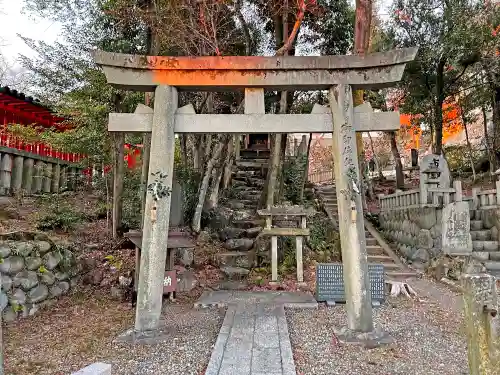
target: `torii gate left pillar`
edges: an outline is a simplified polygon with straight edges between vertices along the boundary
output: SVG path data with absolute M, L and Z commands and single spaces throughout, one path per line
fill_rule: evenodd
M 142 91 L 156 91 L 154 113 L 110 114 L 108 130 L 113 131 L 152 132 L 150 171 L 144 221 L 142 252 L 135 329 L 136 336 L 148 336 L 159 327 L 162 303 L 162 285 L 167 247 L 175 141 L 175 133 L 232 133 L 237 134 L 260 133 L 334 133 L 335 175 L 338 190 L 341 243 L 344 256 L 344 269 L 349 331 L 367 333 L 373 329 L 369 283 L 361 204 L 355 188 L 359 183 L 354 136 L 354 131 L 395 130 L 390 123 L 384 123 L 384 116 L 391 115 L 356 112 L 352 106 L 351 87 L 369 89 L 389 86 L 401 79 L 406 62 L 413 60 L 417 51 L 411 48 L 363 56 L 277 57 L 150 57 L 114 54 L 98 51 L 94 55 L 97 63 L 102 66 L 109 83 L 117 87 Z M 277 91 L 296 90 L 330 90 L 330 113 L 314 113 L 307 115 L 284 115 L 264 114 L 254 111 L 241 115 L 199 115 L 177 110 L 177 90 L 194 91 L 221 91 L 227 90 L 258 89 L 260 97 L 256 97 L 256 90 L 245 90 L 249 105 L 255 105 L 254 101 L 263 101 L 264 89 Z M 374 119 L 379 126 L 373 126 Z

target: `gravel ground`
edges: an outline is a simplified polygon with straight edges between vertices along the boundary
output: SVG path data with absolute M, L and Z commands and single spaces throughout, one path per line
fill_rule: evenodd
M 388 300 L 382 307 L 374 309 L 374 324 L 392 335 L 395 343 L 385 347 L 370 349 L 353 346 L 344 346 L 337 343 L 333 328 L 346 326 L 346 315 L 344 306 L 329 308 L 322 306 L 317 310 L 287 311 L 289 329 L 298 375 L 333 375 L 337 374 L 348 375 L 408 375 L 455 375 L 468 374 L 466 345 L 461 324 L 462 320 L 458 299 L 455 293 L 431 282 L 424 280 L 419 280 L 412 284 L 419 294 L 419 299 L 409 300 L 404 297 Z
M 165 308 L 167 341 L 154 346 L 133 347 L 127 344 L 113 344 L 112 357 L 103 358 L 104 362 L 113 364 L 113 375 L 129 375 L 164 374 L 175 375 L 179 374 L 194 375 L 202 374 L 208 364 L 224 315 L 224 310 L 209 309 L 205 310 L 194 310 L 189 306 L 174 306 Z
M 224 316 L 224 310 L 209 309 L 205 310 L 192 310 L 192 303 L 166 305 L 164 311 L 165 321 L 165 331 L 169 340 L 154 346 L 134 346 L 127 344 L 113 342 L 117 336 L 133 326 L 134 320 L 134 311 L 104 296 L 94 295 L 77 300 L 76 296 L 61 299 L 55 306 L 28 319 L 7 325 L 4 329 L 5 361 L 5 373 L 9 375 L 67 375 L 95 362 L 104 362 L 113 364 L 113 375 L 146 375 L 150 374 L 187 375 L 201 375 L 208 364 L 213 347 Z

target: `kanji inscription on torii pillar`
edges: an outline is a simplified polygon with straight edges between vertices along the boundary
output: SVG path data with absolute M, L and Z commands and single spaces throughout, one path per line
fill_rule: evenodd
M 355 88 L 373 89 L 390 86 L 401 79 L 406 63 L 414 59 L 417 48 L 408 48 L 369 55 L 303 57 L 289 56 L 262 57 L 252 56 L 200 57 L 166 57 L 127 55 L 96 51 L 94 59 L 104 70 L 108 83 L 124 89 L 155 92 L 154 112 L 129 114 L 117 113 L 110 114 L 108 130 L 112 131 L 133 132 L 152 132 L 152 144 L 149 170 L 167 176 L 163 181 L 165 190 L 171 189 L 174 159 L 175 133 L 226 133 L 241 134 L 264 133 L 318 133 L 333 132 L 336 184 L 338 192 L 339 223 L 343 256 L 349 330 L 368 333 L 373 329 L 371 304 L 361 198 L 356 192 L 359 181 L 359 174 L 354 131 L 394 130 L 400 128 L 393 119 L 397 114 L 373 113 L 365 108 L 358 110 L 353 108 L 351 90 Z M 163 281 L 171 199 L 169 195 L 156 200 L 148 193 L 145 212 L 155 211 L 155 221 L 148 215 L 144 216 L 143 239 L 135 330 L 138 334 L 158 329 L 161 311 Z M 264 90 L 282 91 L 329 90 L 330 109 L 307 114 L 266 114 L 261 111 L 248 110 L 243 114 L 195 114 L 191 105 L 178 109 L 177 90 L 203 91 L 245 90 L 245 106 L 255 107 L 263 100 Z M 352 207 L 360 214 L 352 216 Z

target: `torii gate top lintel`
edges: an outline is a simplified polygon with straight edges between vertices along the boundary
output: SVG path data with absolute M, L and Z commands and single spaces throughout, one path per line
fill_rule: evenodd
M 418 48 L 406 48 L 361 56 L 357 55 L 335 56 L 222 56 L 182 57 L 127 55 L 100 51 L 94 51 L 94 61 L 103 68 L 109 83 L 117 87 L 137 91 L 154 91 L 158 85 L 170 85 L 184 91 L 224 91 L 245 88 L 258 87 L 270 90 L 279 90 L 292 89 L 301 91 L 327 89 L 338 84 L 348 84 L 356 88 L 374 89 L 390 86 L 401 79 L 406 63 L 414 59 Z

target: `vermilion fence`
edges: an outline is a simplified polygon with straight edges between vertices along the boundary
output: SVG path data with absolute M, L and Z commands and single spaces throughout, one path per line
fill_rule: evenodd
M 70 162 L 81 162 L 86 156 L 82 154 L 65 152 L 60 150 L 55 149 L 48 145 L 42 142 L 29 142 L 19 137 L 14 136 L 5 131 L 0 131 L 0 146 L 17 149 L 37 155 L 41 156 L 50 157 Z

